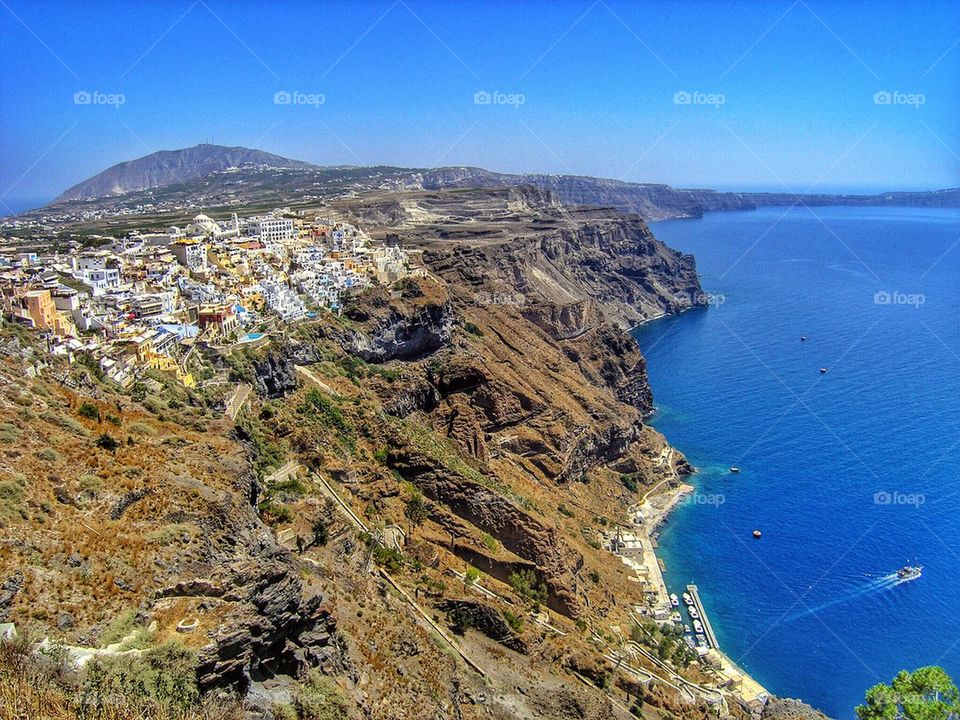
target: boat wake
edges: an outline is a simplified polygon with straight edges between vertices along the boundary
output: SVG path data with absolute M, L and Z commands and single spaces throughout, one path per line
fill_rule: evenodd
M 818 613 L 833 606 L 847 603 L 865 596 L 885 592 L 911 580 L 913 578 L 901 578 L 896 571 L 877 578 L 872 579 L 826 602 L 792 613 L 782 620 L 783 623 L 789 623 Z

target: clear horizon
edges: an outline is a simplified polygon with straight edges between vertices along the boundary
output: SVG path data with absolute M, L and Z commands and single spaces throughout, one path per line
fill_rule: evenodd
M 694 3 L 532 2 L 503 8 L 486 3 L 390 2 L 370 4 L 222 4 L 200 1 L 115 7 L 107 3 L 5 2 L 0 10 L 0 39 L 11 49 L 0 87 L 0 213 L 46 203 L 71 186 L 119 162 L 204 142 L 250 147 L 322 165 L 477 166 L 501 172 L 587 175 L 689 188 L 783 192 L 868 192 L 960 187 L 960 6 L 946 2 L 788 2 L 764 4 L 743 1 Z

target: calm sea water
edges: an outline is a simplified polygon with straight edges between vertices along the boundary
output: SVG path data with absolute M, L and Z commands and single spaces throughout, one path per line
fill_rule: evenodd
M 679 593 L 689 581 L 697 583 L 724 650 L 776 695 L 802 698 L 836 718 L 850 718 L 865 689 L 905 668 L 940 663 L 960 681 L 960 212 L 947 210 L 844 208 L 793 209 L 773 208 L 754 212 L 710 214 L 703 219 L 654 223 L 653 232 L 670 246 L 695 254 L 705 290 L 719 294 L 711 308 L 651 323 L 635 332 L 646 356 L 657 409 L 653 424 L 700 469 L 697 494 L 672 515 L 660 536 L 670 589 Z M 914 559 L 925 567 L 921 579 L 898 585 L 889 574 Z

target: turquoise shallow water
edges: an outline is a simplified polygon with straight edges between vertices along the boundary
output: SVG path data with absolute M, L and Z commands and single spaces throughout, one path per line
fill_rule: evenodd
M 802 698 L 836 718 L 850 718 L 865 689 L 905 668 L 940 663 L 960 681 L 960 215 L 956 210 L 846 208 L 771 208 L 753 212 L 708 214 L 704 219 L 655 222 L 653 232 L 670 246 L 695 255 L 705 290 L 719 294 L 713 307 L 650 323 L 634 332 L 646 356 L 657 408 L 653 424 L 701 470 L 694 480 L 702 496 L 721 500 L 681 505 L 661 531 L 661 548 L 671 592 L 696 582 L 725 651 L 777 695 Z M 925 567 L 921 579 L 901 585 L 883 578 L 914 559 Z M 764 532 L 760 541 L 750 537 L 756 527 Z

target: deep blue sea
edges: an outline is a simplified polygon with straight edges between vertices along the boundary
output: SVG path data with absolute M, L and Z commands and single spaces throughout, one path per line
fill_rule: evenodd
M 653 423 L 701 471 L 692 479 L 699 492 L 672 515 L 660 534 L 671 592 L 696 582 L 724 650 L 777 696 L 803 698 L 835 718 L 849 719 L 868 686 L 890 679 L 901 669 L 939 663 L 960 681 L 960 215 L 959 211 L 894 208 L 772 208 L 749 212 L 708 214 L 704 219 L 654 222 L 653 232 L 671 247 L 695 254 L 704 289 L 717 294 L 711 307 L 650 323 L 634 332 L 646 356 L 657 409 Z M 889 574 L 914 560 L 924 567 L 921 579 L 899 584 Z

